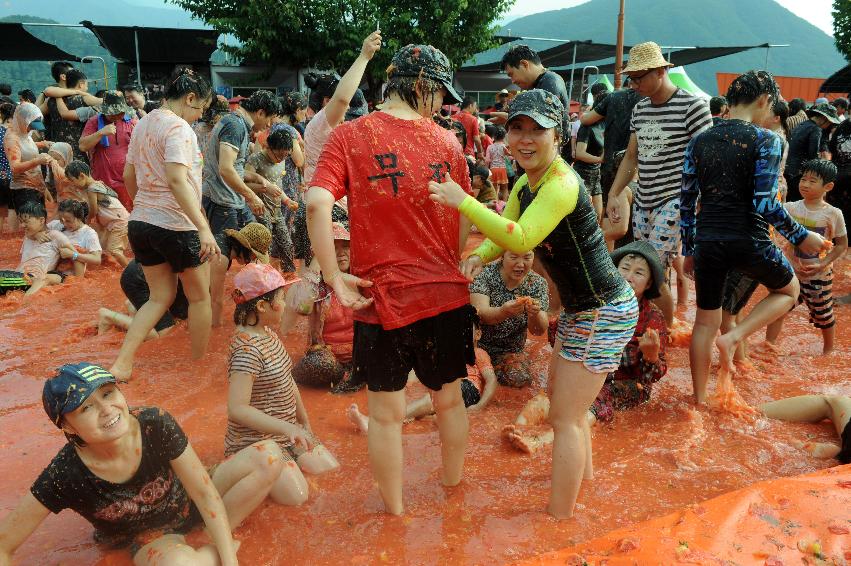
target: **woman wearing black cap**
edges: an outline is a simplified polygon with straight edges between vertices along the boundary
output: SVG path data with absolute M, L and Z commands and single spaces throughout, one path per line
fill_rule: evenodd
M 604 385 L 586 414 L 589 423 L 612 421 L 615 411 L 629 409 L 649 400 L 653 385 L 667 373 L 665 346 L 667 342 L 667 328 L 662 311 L 651 301 L 660 296 L 659 285 L 664 279 L 664 271 L 658 255 L 652 245 L 645 241 L 638 241 L 616 249 L 611 255 L 621 274 L 634 291 L 639 305 L 638 321 L 633 335 L 625 348 L 618 368 L 608 374 Z M 549 401 L 544 393 L 539 393 L 524 407 L 515 423 L 504 428 L 503 435 L 519 450 L 530 453 L 553 441 L 552 431 L 541 434 L 537 432 L 548 416 Z
M 167 412 L 157 408 L 130 409 L 112 374 L 95 364 L 83 363 L 62 365 L 57 375 L 45 382 L 42 401 L 49 418 L 69 439 L 17 506 L 0 524 L 0 565 L 10 564 L 12 555 L 49 514 L 71 508 L 95 526 L 94 541 L 112 548 L 128 548 L 137 566 L 160 564 L 237 565 L 237 546 L 230 533 L 267 497 L 284 465 L 283 455 L 273 440 L 256 443 L 216 466 L 209 476 L 178 423 Z M 213 544 L 195 549 L 187 544 L 183 535 L 203 523 Z
M 325 281 L 332 287 L 343 306 L 354 308 L 353 379 L 367 382 L 370 413 L 368 440 L 370 460 L 387 512 L 402 514 L 402 446 L 401 427 L 405 414 L 405 384 L 412 368 L 422 384 L 432 390 L 443 455 L 442 482 L 448 487 L 461 482 L 468 425 L 459 383 L 467 374 L 467 364 L 474 365 L 473 329 L 468 282 L 457 269 L 470 224 L 457 213 L 428 200 L 428 181 L 441 178 L 449 169 L 464 182 L 466 194 L 471 193 L 466 162 L 454 134 L 433 123 L 432 116 L 445 103 L 457 103 L 460 99 L 452 84 L 452 69 L 446 56 L 431 45 L 408 45 L 395 54 L 388 69 L 387 98 L 380 111 L 337 127 L 326 144 L 306 199 L 310 237 Z M 343 273 L 338 267 L 332 235 L 332 203 L 344 196 L 348 196 L 351 238 L 351 273 Z
M 638 305 L 633 291 L 618 272 L 609 254 L 590 198 L 575 173 L 559 155 L 564 108 L 558 98 L 546 91 L 536 89 L 519 94 L 509 107 L 507 142 L 517 162 L 527 172 L 515 184 L 501 217 L 466 195 L 447 173 L 445 183 L 431 182 L 429 188 L 435 201 L 459 210 L 489 238 L 463 262 L 462 271 L 471 278 L 481 271 L 483 264 L 501 255 L 505 249 L 519 254 L 534 249 L 556 286 L 563 304 L 550 371 L 549 389 L 552 406 L 549 417 L 554 430 L 552 489 L 548 511 L 557 518 L 571 518 L 582 478 L 593 476 L 590 430 L 585 415 L 601 388 L 608 373 L 617 369 L 625 346 L 632 337 L 638 315 Z

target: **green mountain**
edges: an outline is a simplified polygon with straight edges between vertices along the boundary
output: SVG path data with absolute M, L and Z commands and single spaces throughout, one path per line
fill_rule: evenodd
M 25 26 L 28 31 L 43 41 L 57 46 L 68 53 L 79 56 L 100 56 L 106 61 L 110 82 L 110 88 L 115 88 L 115 61 L 105 49 L 100 46 L 96 38 L 90 31 L 80 28 Z M 46 86 L 53 82 L 50 72 L 51 63 L 44 61 L 0 61 L 0 82 L 12 84 L 13 99 L 21 89 L 30 88 L 37 94 Z M 101 62 L 91 63 L 75 63 L 89 78 L 89 89 L 92 93 L 103 88 L 104 71 Z M 15 15 L 1 18 L 0 22 L 20 22 L 57 23 L 52 20 L 25 15 Z
M 825 78 L 847 64 L 835 48 L 832 38 L 816 27 L 771 0 L 627 0 L 625 14 L 625 42 L 628 46 L 652 39 L 661 45 L 684 46 L 742 46 L 762 44 L 789 44 L 789 47 L 770 49 L 767 69 L 776 75 Z M 619 0 L 592 0 L 584 4 L 570 8 L 539 13 L 517 19 L 504 26 L 503 32 L 518 36 L 597 41 L 603 43 L 616 43 Z M 766 50 L 759 49 L 687 66 L 687 72 L 702 89 L 711 94 L 717 91 L 715 72 L 740 72 L 756 68 L 766 68 Z M 488 52 L 475 57 L 477 63 L 488 62 L 494 53 Z M 542 49 L 555 44 L 533 43 L 534 49 Z

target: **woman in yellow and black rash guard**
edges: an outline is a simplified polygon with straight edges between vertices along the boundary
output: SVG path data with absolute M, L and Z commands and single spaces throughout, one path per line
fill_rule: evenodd
M 617 369 L 623 349 L 633 335 L 638 315 L 638 307 L 633 291 L 620 275 L 610 257 L 589 196 L 575 173 L 559 155 L 563 106 L 551 93 L 537 89 L 519 94 L 510 104 L 507 141 L 513 155 L 526 172 L 514 185 L 502 218 L 466 194 L 448 175 L 445 183 L 430 182 L 431 199 L 458 209 L 488 237 L 462 264 L 462 270 L 470 278 L 476 275 L 485 263 L 499 256 L 506 249 L 519 254 L 535 248 L 559 292 L 564 309 L 561 315 L 550 371 L 550 421 L 554 429 L 552 488 L 548 511 L 557 518 L 571 518 L 582 479 L 593 476 L 590 433 L 584 416 L 602 387 L 607 373 Z

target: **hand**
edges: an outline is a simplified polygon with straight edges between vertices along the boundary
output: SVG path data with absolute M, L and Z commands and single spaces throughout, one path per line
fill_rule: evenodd
M 684 275 L 690 279 L 694 280 L 694 256 L 685 256 L 683 259 L 683 269 Z
M 371 60 L 376 52 L 381 48 L 382 42 L 381 31 L 374 31 L 364 40 L 361 51 L 361 56 L 365 57 L 367 60 Z
M 287 208 L 293 211 L 294 211 L 298 210 L 299 206 L 298 202 L 294 200 L 287 197 L 284 198 L 286 199 L 284 203 Z
M 40 153 L 36 159 L 38 161 L 39 165 L 47 165 L 54 161 L 53 160 L 53 159 L 49 154 L 45 153 Z
M 301 445 L 305 450 L 309 450 L 313 448 L 313 446 L 304 428 L 295 424 L 284 422 L 283 434 L 287 436 L 290 442 L 294 445 Z
M 221 253 L 220 249 L 212 233 L 209 228 L 205 228 L 198 231 L 198 234 L 201 246 L 200 247 L 200 258 L 202 262 L 209 260 Z
M 271 183 L 264 184 L 264 192 L 268 195 L 275 199 L 283 197 L 283 190 L 275 184 Z
M 256 194 L 252 194 L 245 200 L 247 200 L 249 207 L 253 214 L 257 217 L 262 217 L 265 213 L 265 207 L 261 199 L 256 195 Z
M 537 315 L 541 310 L 541 304 L 539 300 L 535 299 L 529 298 L 530 300 L 526 302 L 525 308 L 526 312 L 529 317 L 533 317 Z
M 655 330 L 649 327 L 641 337 L 639 341 L 639 348 L 643 354 L 644 360 L 650 363 L 654 363 L 658 361 L 660 348 L 660 338 L 658 332 Z
M 464 276 L 470 281 L 473 281 L 481 272 L 483 268 L 482 258 L 477 255 L 471 255 L 459 264 L 459 268 Z
M 458 208 L 468 195 L 451 177 L 449 172 L 447 172 L 443 183 L 438 183 L 434 181 L 430 181 L 428 186 L 430 194 L 429 198 L 433 201 L 452 208 Z
M 37 234 L 36 235 L 34 239 L 40 243 L 47 243 L 51 241 L 51 239 L 48 233 L 46 232 L 41 232 Z M 62 251 L 63 250 L 67 248 L 65 248 L 61 248 L 60 251 L 60 255 Z
M 357 310 L 365 308 L 373 303 L 373 299 L 364 297 L 360 292 L 359 288 L 366 287 L 372 287 L 373 283 L 350 274 L 337 271 L 339 272 L 324 280 L 331 285 L 342 305 Z
M 614 191 L 610 191 L 606 211 L 606 213 L 611 222 L 616 223 L 620 222 L 622 217 L 622 207 L 619 202 L 620 198 L 620 195 L 615 195 Z
M 502 314 L 506 314 L 508 319 L 509 318 L 519 315 L 521 313 L 523 313 L 526 307 L 526 302 L 518 299 L 514 299 L 505 303 L 500 307 Z
M 819 255 L 826 247 L 831 245 L 831 243 L 823 238 L 817 233 L 810 231 L 805 239 L 798 245 L 798 249 L 802 252 L 809 255 Z
M 99 130 L 99 133 L 106 136 L 111 135 L 115 135 L 117 130 L 115 124 L 110 123 L 110 124 L 105 125 L 104 127 Z
M 77 253 L 76 250 L 65 247 L 59 249 L 60 258 L 65 259 L 69 259 L 73 258 L 74 254 Z M 41 238 L 45 236 L 40 234 L 38 240 L 45 244 L 45 241 Z M 48 242 L 50 237 L 47 237 Z
M 800 265 L 796 271 L 799 275 L 806 278 L 810 278 L 814 276 L 823 271 L 827 266 L 820 261 L 819 262 L 809 263 Z

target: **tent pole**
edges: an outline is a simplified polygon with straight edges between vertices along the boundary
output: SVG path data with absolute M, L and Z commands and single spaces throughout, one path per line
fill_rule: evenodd
M 770 49 L 770 45 L 766 45 L 765 63 L 764 70 L 768 71 L 768 66 Z
M 140 59 L 138 38 L 138 34 L 136 29 L 134 27 L 135 54 L 136 56 L 137 84 L 141 90 L 142 87 L 141 75 L 140 64 Z
M 569 93 L 568 100 L 568 105 L 572 100 L 572 93 L 574 81 L 574 75 L 577 53 L 577 44 L 578 43 L 574 42 L 573 51 L 573 58 L 570 77 Z M 569 114 L 571 109 L 568 107 L 565 111 Z
M 614 88 L 619 89 L 622 85 L 623 52 L 624 46 L 624 8 L 625 0 L 620 0 L 620 8 L 618 18 L 618 25 L 615 68 L 614 79 L 615 77 Z

